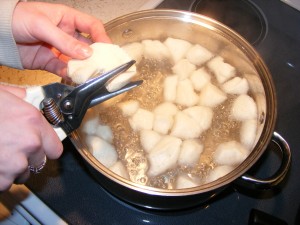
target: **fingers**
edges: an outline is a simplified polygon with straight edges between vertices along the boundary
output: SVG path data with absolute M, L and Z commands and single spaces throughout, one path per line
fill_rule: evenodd
M 26 154 L 30 165 L 39 165 L 44 159 L 45 155 L 51 159 L 56 159 L 62 154 L 63 148 L 61 141 L 52 127 L 49 123 L 44 117 L 39 110 L 38 110 L 29 104 L 25 103 L 29 105 L 27 111 L 29 111 L 26 116 L 23 116 L 24 123 L 23 125 L 29 133 L 23 134 L 18 134 L 21 136 L 23 143 L 24 154 Z
M 59 28 L 50 23 L 50 21 L 46 20 L 45 19 L 44 23 L 40 22 L 36 24 L 36 29 L 35 34 L 38 39 L 43 41 L 53 46 L 57 49 L 62 53 L 72 58 L 83 59 L 88 57 L 92 54 L 92 50 L 87 43 L 86 43 L 79 41 L 72 36 L 67 33 L 66 33 Z
M 43 117 L 42 116 L 43 124 L 41 128 L 42 129 L 41 136 L 41 137 L 43 141 L 42 144 L 43 144 L 42 147 L 44 151 L 44 154 L 50 159 L 56 159 L 60 157 L 63 151 L 63 146 L 58 136 L 52 127 L 53 126 L 50 126 L 47 120 Z M 41 163 L 44 158 L 44 157 L 40 158 L 39 159 L 39 164 Z
M 60 5 L 58 9 L 58 14 L 62 16 L 58 24 L 53 24 L 53 22 L 46 17 L 40 19 L 39 21 L 35 22 L 35 26 L 33 32 L 37 39 L 41 40 L 55 47 L 62 53 L 72 58 L 81 59 L 87 58 L 92 55 L 92 50 L 89 46 L 90 42 L 85 38 L 81 36 L 77 39 L 76 34 L 78 30 L 83 33 L 89 34 L 91 38 L 94 42 L 111 42 L 110 38 L 106 34 L 104 27 L 101 21 L 89 15 L 83 13 L 72 8 Z
M 53 129 L 41 113 L 34 107 L 15 95 L 7 91 L 1 85 L 0 92 L 0 105 L 8 105 L 11 107 L 2 107 L 0 110 L 0 118 L 1 122 L 0 131 L 0 190 L 6 190 L 14 182 L 23 183 L 29 176 L 28 166 L 38 167 L 45 161 L 45 155 L 50 159 L 56 159 L 62 154 L 63 148 L 61 142 Z
M 93 42 L 100 42 L 111 43 L 111 39 L 109 38 L 101 21 L 96 19 L 93 17 L 89 15 L 74 10 L 75 18 L 75 25 L 78 30 L 84 33 L 89 34 Z
M 28 168 L 23 172 L 23 173 L 16 177 L 14 181 L 13 182 L 13 183 L 18 184 L 22 184 L 26 182 L 29 178 L 30 176 L 30 172 Z
M 39 69 L 46 70 L 64 77 L 66 76 L 66 61 L 51 52 L 51 47 L 57 49 L 61 54 L 73 59 L 84 59 L 92 55 L 92 49 L 88 46 L 93 42 L 105 42 L 112 43 L 107 34 L 101 21 L 94 17 L 64 5 L 39 2 L 19 2 L 14 11 L 12 25 L 12 29 L 14 37 L 17 43 L 23 67 L 27 69 Z M 89 35 L 90 38 L 82 36 L 83 33 Z M 44 48 L 47 44 L 50 48 Z M 62 60 L 59 62 L 55 59 Z
M 59 58 L 52 58 L 47 64 L 44 68 L 45 70 L 58 75 L 59 76 L 65 79 L 70 79 L 67 76 L 67 65 L 64 61 Z
M 29 177 L 28 162 L 24 154 L 17 154 L 12 157 L 14 158 L 9 158 L 5 161 L 0 164 L 0 191 L 6 190 L 10 187 L 13 182 L 22 183 L 24 183 Z

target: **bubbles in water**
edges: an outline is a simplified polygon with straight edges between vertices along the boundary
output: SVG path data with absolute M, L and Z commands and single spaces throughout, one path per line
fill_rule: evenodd
M 144 152 L 135 152 L 131 154 L 126 158 L 126 163 L 129 174 L 131 180 L 137 183 L 143 184 L 147 184 L 146 183 L 148 179 L 146 175 L 146 170 L 147 172 L 148 166 L 147 159 L 143 153 Z

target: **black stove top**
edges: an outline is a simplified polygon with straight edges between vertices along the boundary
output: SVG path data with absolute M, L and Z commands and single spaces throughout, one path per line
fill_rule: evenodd
M 300 138 L 298 132 L 300 128 L 300 100 L 299 96 L 300 84 L 300 12 L 278 0 L 269 1 L 254 0 L 250 1 L 258 7 L 266 22 L 265 27 L 266 33 L 263 39 L 253 45 L 270 69 L 276 88 L 278 103 L 278 114 L 276 131 L 282 135 L 289 144 L 292 152 L 292 163 L 290 171 L 280 188 L 268 192 L 258 193 L 242 191 L 232 185 L 211 201 L 204 205 L 188 210 L 172 212 L 160 212 L 146 211 L 127 204 L 113 197 L 105 191 L 101 187 L 93 178 L 86 169 L 81 158 L 69 140 L 63 141 L 65 152 L 59 160 L 49 162 L 41 175 L 31 177 L 26 185 L 69 224 L 148 224 L 181 225 L 186 224 L 191 225 L 195 224 L 216 225 L 235 225 L 248 224 L 250 214 L 258 210 L 285 221 L 289 225 L 300 224 L 300 181 L 299 177 L 300 167 L 297 161 L 300 157 Z M 267 176 L 276 170 L 278 166 L 278 159 L 276 154 L 268 150 L 254 167 L 258 170 L 257 176 Z M 193 2 L 192 0 L 179 1 L 173 0 L 166 0 L 158 7 L 189 10 Z M 261 224 L 275 224 L 275 221 Z

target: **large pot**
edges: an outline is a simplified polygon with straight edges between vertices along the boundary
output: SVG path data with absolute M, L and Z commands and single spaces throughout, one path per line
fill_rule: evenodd
M 198 187 L 174 190 L 168 190 L 148 187 L 134 183 L 115 174 L 96 160 L 88 150 L 78 132 L 74 132 L 71 136 L 71 140 L 85 161 L 91 172 L 99 182 L 103 188 L 115 196 L 129 203 L 146 208 L 165 210 L 180 209 L 197 205 L 207 200 L 222 190 L 229 184 L 233 182 L 262 189 L 271 188 L 277 185 L 282 181 L 286 174 L 290 165 L 291 159 L 290 150 L 288 145 L 280 135 L 274 132 L 274 128 L 277 114 L 276 109 L 277 105 L 275 91 L 271 76 L 268 69 L 261 58 L 251 45 L 246 42 L 241 36 L 222 24 L 209 18 L 200 15 L 182 11 L 166 10 L 148 10 L 134 13 L 120 17 L 106 24 L 105 27 L 114 44 L 115 43 L 121 45 L 146 39 L 156 39 L 163 40 L 168 37 L 172 37 L 186 40 L 193 43 L 198 43 L 214 51 L 221 46 L 222 52 L 226 56 L 230 55 L 231 63 L 245 73 L 256 71 L 258 83 L 253 84 L 252 94 L 257 101 L 259 117 L 260 122 L 257 137 L 256 145 L 246 160 L 229 174 L 213 182 Z M 254 165 L 264 152 L 271 141 L 276 143 L 279 149 L 282 153 L 282 162 L 277 172 L 269 178 L 262 180 L 246 175 L 246 172 Z

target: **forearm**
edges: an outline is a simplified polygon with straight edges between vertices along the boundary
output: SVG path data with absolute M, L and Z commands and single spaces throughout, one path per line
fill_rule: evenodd
M 13 12 L 17 3 L 20 1 L 16 0 L 1 0 L 0 3 L 0 65 L 3 65 L 11 67 L 18 69 L 23 69 L 18 49 L 12 33 L 12 18 Z

